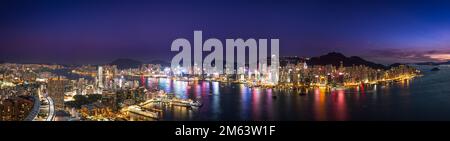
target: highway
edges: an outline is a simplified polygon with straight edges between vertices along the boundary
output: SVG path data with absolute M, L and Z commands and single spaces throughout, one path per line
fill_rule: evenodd
M 48 99 L 49 107 L 49 113 L 47 119 L 46 117 L 46 121 L 53 121 L 55 113 L 54 105 L 53 101 L 51 97 L 46 97 L 47 101 Z
M 45 96 L 48 95 L 41 91 L 40 89 L 39 96 L 36 96 L 35 101 L 35 105 L 39 105 L 33 107 L 33 112 L 29 115 L 32 120 L 35 121 L 53 121 L 55 114 L 54 103 L 51 97 Z M 39 113 L 42 113 L 47 116 L 44 118 L 38 117 Z M 40 101 L 43 100 L 43 102 Z M 41 98 L 43 99 L 40 99 Z M 34 118 L 31 118 L 32 117 Z

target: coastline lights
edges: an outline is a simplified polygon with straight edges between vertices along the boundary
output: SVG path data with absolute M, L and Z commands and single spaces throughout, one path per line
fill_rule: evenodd
M 188 70 L 192 70 L 192 64 L 194 64 L 193 72 L 187 72 L 190 74 L 200 75 L 206 72 L 206 73 L 233 74 L 245 74 L 247 71 L 241 68 L 245 68 L 245 64 L 249 64 L 248 72 L 253 72 L 256 70 L 263 70 L 264 66 L 268 66 L 267 60 L 270 56 L 271 63 L 269 72 L 274 77 L 270 80 L 275 83 L 278 83 L 279 61 L 279 39 L 270 39 L 270 55 L 268 58 L 268 39 L 257 39 L 250 38 L 246 40 L 240 38 L 236 39 L 225 39 L 225 53 L 224 52 L 224 45 L 219 39 L 211 38 L 204 41 L 202 35 L 202 31 L 194 31 L 194 46 L 192 50 L 191 44 L 187 39 L 179 38 L 173 41 L 171 45 L 171 51 L 179 51 L 172 59 L 171 64 L 172 71 L 180 67 Z M 225 54 L 226 63 L 224 68 L 223 60 L 224 54 Z M 210 52 L 207 56 L 203 56 L 203 52 Z M 191 55 L 193 55 L 193 60 L 191 63 Z M 248 62 L 246 62 L 247 54 L 248 56 Z M 249 52 L 245 52 L 247 48 Z M 233 71 L 237 69 L 237 72 Z

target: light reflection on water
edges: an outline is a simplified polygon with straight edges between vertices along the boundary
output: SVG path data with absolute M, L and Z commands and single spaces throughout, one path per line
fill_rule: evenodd
M 307 91 L 303 90 L 306 94 L 301 95 L 291 90 L 283 91 L 273 89 L 253 88 L 249 88 L 242 84 L 220 84 L 219 82 L 197 81 L 188 82 L 182 81 L 175 81 L 163 78 L 149 78 L 146 85 L 149 87 L 159 86 L 157 87 L 180 98 L 190 98 L 194 99 L 200 97 L 204 107 L 193 109 L 181 107 L 171 107 L 165 110 L 164 120 L 321 120 L 420 120 L 440 120 L 443 116 L 442 112 L 431 109 L 438 106 L 428 103 L 424 103 L 424 100 L 441 100 L 432 95 L 438 92 L 450 92 L 446 87 L 436 87 L 431 84 L 430 80 L 435 80 L 427 77 L 440 77 L 431 75 L 409 80 L 401 81 L 395 84 L 378 85 L 370 86 L 361 86 L 354 88 L 342 90 L 337 90 L 321 88 L 315 88 Z M 450 110 L 450 95 L 445 95 L 445 102 L 439 106 L 446 106 L 445 109 Z M 445 119 L 450 120 L 450 111 L 444 114 Z M 438 74 L 443 75 L 450 76 L 449 73 Z M 449 84 L 449 81 L 442 81 L 442 83 Z M 431 91 L 430 88 L 439 88 Z M 439 83 L 435 85 L 443 85 Z
M 198 109 L 193 109 L 174 106 L 166 109 L 164 119 L 167 120 L 348 120 L 346 99 L 351 98 L 345 93 L 359 93 L 356 98 L 363 97 L 366 95 L 359 90 L 354 89 L 346 90 L 332 90 L 320 88 L 316 88 L 309 91 L 306 95 L 302 96 L 298 94 L 290 94 L 289 91 L 282 91 L 270 89 L 258 88 L 249 88 L 242 84 L 221 84 L 218 82 L 198 81 L 192 82 L 178 81 L 162 78 L 149 78 L 146 83 L 149 88 L 157 87 L 169 93 L 173 93 L 177 98 L 189 98 L 194 99 L 198 97 L 202 100 L 204 106 Z M 271 96 L 276 95 L 276 98 Z

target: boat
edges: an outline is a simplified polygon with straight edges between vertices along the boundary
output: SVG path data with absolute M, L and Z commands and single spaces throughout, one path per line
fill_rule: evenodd
M 127 111 L 130 113 L 137 114 L 135 115 L 143 116 L 149 118 L 155 119 L 159 119 L 159 114 L 158 112 L 154 112 L 145 110 L 138 106 L 131 106 L 127 108 Z
M 200 107 L 204 105 L 199 101 L 194 101 L 190 99 L 186 100 L 176 99 L 172 99 L 170 103 L 170 104 L 175 106 L 190 107 Z
M 198 97 L 194 100 L 196 101 L 192 101 L 192 99 L 190 105 L 191 103 L 191 107 L 202 107 L 203 105 L 203 103 L 201 103 L 201 97 Z
M 430 70 L 432 71 L 437 71 L 441 70 L 437 67 L 436 67 L 432 69 Z
M 190 106 L 190 102 L 189 102 L 185 100 L 181 100 L 175 99 L 170 102 L 172 104 L 170 105 L 179 106 L 189 107 Z
M 190 105 L 194 107 L 202 107 L 203 105 L 201 102 L 197 101 L 194 101 L 190 102 Z

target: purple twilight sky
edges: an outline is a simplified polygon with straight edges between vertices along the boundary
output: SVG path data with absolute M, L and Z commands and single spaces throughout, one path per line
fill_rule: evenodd
M 366 1 L 362 2 L 345 0 L 329 1 L 218 1 L 213 2 L 205 1 L 186 2 L 182 0 L 178 1 L 95 1 L 22 1 L 17 1 L 2 1 L 0 5 L 0 61 L 14 62 L 53 63 L 106 63 L 118 58 L 128 58 L 146 61 L 161 59 L 169 61 L 174 54 L 170 52 L 170 43 L 177 38 L 186 38 L 192 40 L 194 30 L 203 30 L 203 39 L 212 38 L 217 38 L 223 41 L 228 38 L 280 38 L 280 55 L 289 56 L 294 55 L 308 57 L 320 55 L 334 51 L 350 56 L 356 55 L 378 63 L 435 61 L 450 61 L 450 3 L 441 1 Z

